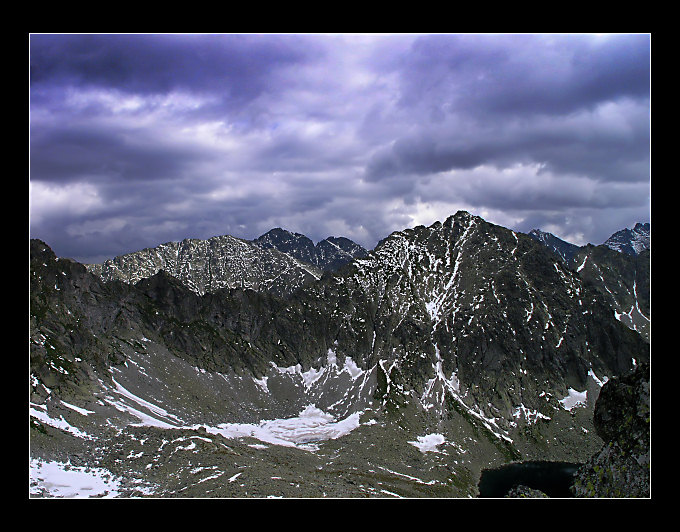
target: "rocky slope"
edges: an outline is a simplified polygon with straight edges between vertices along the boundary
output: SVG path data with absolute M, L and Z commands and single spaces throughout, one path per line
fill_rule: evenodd
M 587 245 L 581 248 L 573 257 L 570 266 L 607 301 L 617 319 L 649 340 L 651 332 L 650 282 L 650 250 L 646 249 L 635 255 L 615 251 L 604 245 L 598 246 Z
M 321 276 L 319 269 L 275 249 L 266 249 L 244 240 L 226 235 L 203 240 L 197 239 L 187 239 L 180 242 L 170 242 L 151 248 L 116 257 L 101 264 L 89 264 L 87 268 L 107 281 L 117 279 L 131 284 L 151 276 L 162 270 L 180 280 L 196 293 L 202 294 L 224 288 L 245 288 L 285 296 Z
M 614 325 L 609 308 L 577 276 L 529 238 L 460 211 L 445 222 L 393 234 L 365 259 L 355 261 L 344 276 L 310 286 L 301 296 L 310 308 L 321 299 L 333 310 L 325 323 L 331 337 L 339 342 L 340 352 L 365 353 L 364 359 L 369 365 L 384 356 L 397 365 L 415 391 L 428 398 L 438 395 L 432 390 L 442 386 L 466 412 L 473 412 L 500 436 L 512 426 L 513 413 L 522 405 L 527 411 L 540 412 L 542 391 L 567 394 L 569 387 L 584 389 L 590 372 L 600 375 L 618 374 L 632 365 L 632 354 L 645 349 L 638 336 Z
M 533 229 L 528 235 L 542 243 L 564 262 L 569 268 L 576 271 L 580 277 L 602 295 L 614 311 L 615 317 L 630 328 L 640 333 L 645 339 L 649 340 L 651 331 L 650 296 L 650 224 L 637 223 L 633 230 L 625 229 L 614 234 L 602 245 L 596 246 L 589 244 L 579 247 L 564 241 L 551 234 Z
M 272 293 L 229 287 L 199 294 L 164 270 L 138 282 L 104 281 L 81 265 L 55 257 L 45 242 L 31 241 L 31 445 L 34 495 L 50 495 L 44 467 L 67 463 L 104 472 L 117 482 L 112 489 L 119 496 L 436 496 L 475 497 L 480 469 L 518 459 L 585 461 L 603 445 L 592 424 L 592 409 L 603 382 L 649 359 L 649 344 L 616 319 L 603 296 L 535 240 L 461 211 L 444 222 L 393 233 L 365 257 L 279 298 Z

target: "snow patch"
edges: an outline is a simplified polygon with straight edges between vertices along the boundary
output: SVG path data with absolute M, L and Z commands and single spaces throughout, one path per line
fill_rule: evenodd
M 296 447 L 312 451 L 317 450 L 316 442 L 332 439 L 336 439 L 347 434 L 359 426 L 359 417 L 362 412 L 356 412 L 341 420 L 336 421 L 333 415 L 325 412 L 313 405 L 307 405 L 297 417 L 282 419 L 264 420 L 257 424 L 224 423 L 213 427 L 205 427 L 209 433 L 218 434 L 230 439 L 249 437 L 257 439 L 263 442 L 281 446 Z
M 356 365 L 356 364 L 350 357 L 346 357 L 344 366 L 343 370 L 349 373 L 352 379 L 355 380 L 362 375 L 364 371 Z
M 30 463 L 30 494 L 59 498 L 77 498 L 100 497 L 111 498 L 119 495 L 120 480 L 112 475 L 111 471 L 101 468 L 93 468 L 75 467 L 65 463 L 33 459 Z
M 86 416 L 95 412 L 93 411 L 87 410 L 68 403 L 62 400 L 61 403 L 68 408 L 77 412 L 81 414 L 82 415 Z
M 260 379 L 257 379 L 253 378 L 253 380 L 265 393 L 269 393 L 269 390 L 267 384 L 268 377 L 266 376 L 265 376 Z
M 287 374 L 293 376 L 299 376 L 307 390 L 311 388 L 313 384 L 325 376 L 339 375 L 344 372 L 348 373 L 353 381 L 364 375 L 366 371 L 358 367 L 351 357 L 346 356 L 342 368 L 338 366 L 336 353 L 332 349 L 328 349 L 327 356 L 327 364 L 319 369 L 313 367 L 303 373 L 301 364 L 287 367 L 280 367 L 271 362 L 272 366 L 279 374 Z M 259 380 L 253 379 L 265 392 L 269 391 L 266 385 L 266 377 Z
M 578 272 L 579 272 L 583 269 L 588 258 L 587 254 L 580 266 L 578 266 L 577 271 Z
M 431 452 L 441 452 L 438 447 L 446 442 L 445 437 L 442 435 L 437 433 L 434 433 L 423 436 L 418 436 L 416 441 L 411 441 L 407 442 L 418 448 L 422 453 Z
M 551 418 L 543 414 L 537 410 L 533 410 L 526 407 L 522 404 L 514 408 L 512 417 L 516 419 L 524 418 L 527 424 L 535 424 L 539 419 L 543 419 L 550 420 Z
M 328 366 L 336 365 L 337 364 L 337 360 L 335 351 L 329 348 L 327 354 L 327 362 Z
M 569 388 L 568 395 L 559 401 L 564 409 L 570 411 L 574 408 L 579 407 L 585 407 L 587 403 L 587 390 L 582 392 Z
M 71 434 L 76 437 L 83 439 L 87 439 L 91 440 L 95 438 L 68 423 L 61 415 L 59 419 L 52 418 L 45 412 L 40 412 L 31 406 L 29 409 L 29 414 L 43 423 Z
M 601 387 L 608 381 L 608 377 L 603 375 L 603 379 L 599 379 L 591 368 L 588 373 L 589 376 L 592 377 L 595 382 Z
M 177 428 L 176 425 L 158 419 L 123 402 L 107 396 L 105 400 L 119 411 L 129 413 L 141 420 L 137 426 L 153 426 L 161 428 Z M 180 419 L 173 415 L 168 413 L 166 410 L 131 393 L 116 381 L 111 379 L 116 387 L 115 392 L 140 406 L 149 410 L 155 415 L 161 417 L 169 418 L 177 422 L 182 423 Z

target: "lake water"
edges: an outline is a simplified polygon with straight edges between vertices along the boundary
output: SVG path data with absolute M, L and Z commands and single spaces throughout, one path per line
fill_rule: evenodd
M 505 465 L 498 468 L 483 470 L 480 479 L 479 486 L 480 497 L 489 498 L 502 498 L 515 486 L 519 484 L 541 491 L 553 498 L 565 498 L 573 496 L 569 489 L 573 480 L 573 475 L 582 464 L 565 462 L 530 461 L 532 462 L 521 462 Z

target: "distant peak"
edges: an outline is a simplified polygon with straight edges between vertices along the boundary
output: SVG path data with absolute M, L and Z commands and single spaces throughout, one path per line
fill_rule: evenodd
M 650 230 L 651 226 L 649 222 L 643 224 L 639 222 L 635 224 L 632 230 L 627 228 L 616 232 L 609 237 L 604 243 L 605 246 L 617 251 L 632 255 L 636 255 L 640 253 L 644 250 L 650 248 Z
M 449 227 L 453 224 L 457 222 L 459 223 L 464 222 L 468 223 L 471 220 L 475 218 L 479 218 L 464 210 L 459 210 L 454 214 L 447 217 L 442 225 Z M 436 222 L 429 227 L 434 227 L 438 224 Z
M 307 240 L 312 241 L 308 237 L 303 234 L 298 233 L 287 230 L 280 227 L 275 228 L 271 229 L 254 240 L 256 242 L 265 240 L 272 237 L 277 238 L 284 238 L 290 240 Z
M 568 262 L 576 253 L 579 248 L 580 247 L 562 239 L 549 232 L 546 232 L 539 229 L 532 229 L 527 235 L 544 245 L 563 260 Z
M 284 229 L 280 227 L 276 227 L 271 229 L 262 235 L 263 236 L 273 234 L 283 234 L 292 235 L 297 234 L 285 229 Z

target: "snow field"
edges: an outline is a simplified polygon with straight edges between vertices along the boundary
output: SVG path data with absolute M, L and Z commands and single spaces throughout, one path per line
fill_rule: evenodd
M 43 494 L 49 497 L 62 498 L 116 497 L 119 493 L 119 481 L 108 470 L 100 468 L 92 468 L 74 467 L 67 463 L 32 459 L 30 463 L 31 495 Z

